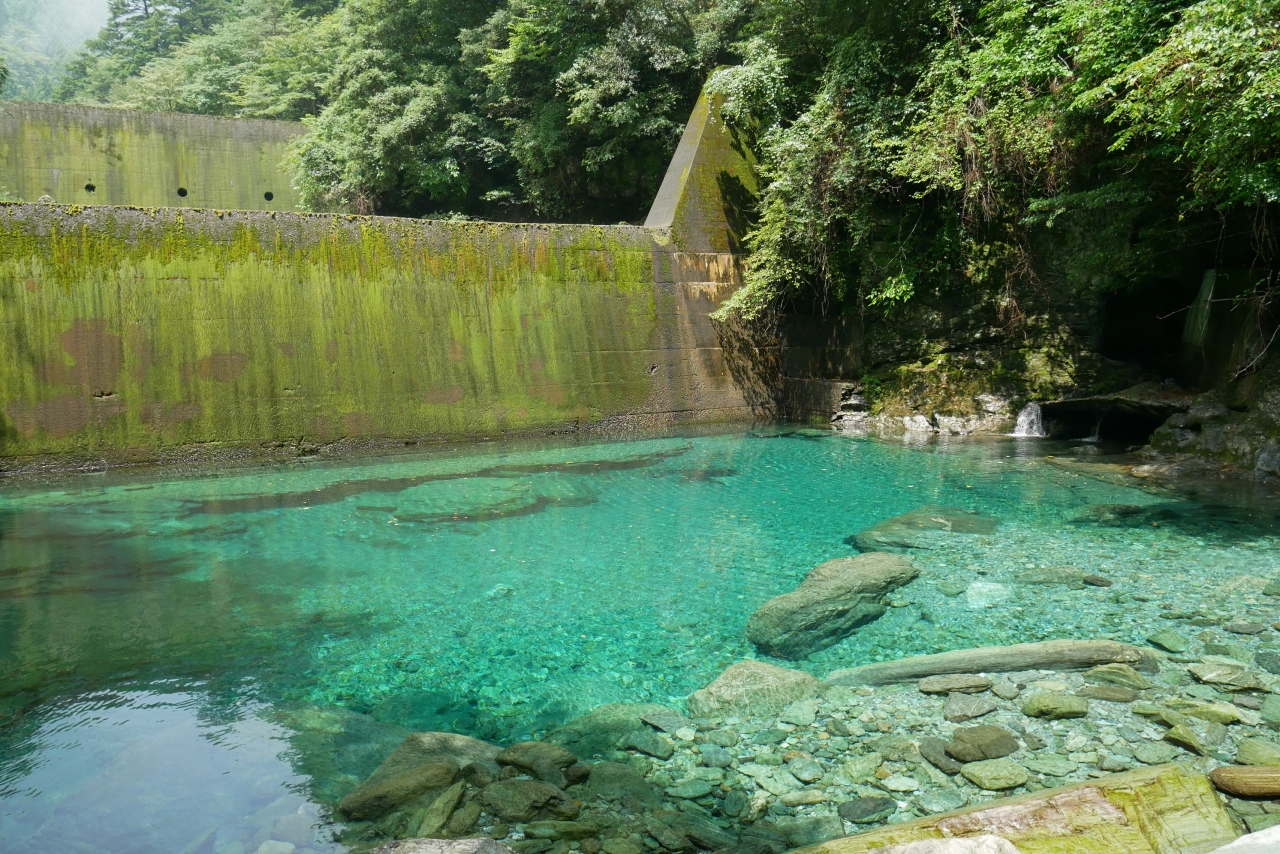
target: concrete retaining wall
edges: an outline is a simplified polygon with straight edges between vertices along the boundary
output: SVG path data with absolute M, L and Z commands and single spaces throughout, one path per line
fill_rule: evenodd
M 298 123 L 157 113 L 50 104 L 0 102 L 0 190 L 29 203 L 46 196 L 68 205 L 118 205 L 288 211 L 300 210 L 300 200 L 284 167 L 288 141 L 307 131 Z

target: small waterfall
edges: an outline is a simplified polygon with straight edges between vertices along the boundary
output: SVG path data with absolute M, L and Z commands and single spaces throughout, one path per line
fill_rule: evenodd
M 1021 411 L 1017 418 L 1015 429 L 1012 435 L 1016 437 L 1032 437 L 1041 438 L 1045 437 L 1040 404 L 1032 402 L 1027 404 Z

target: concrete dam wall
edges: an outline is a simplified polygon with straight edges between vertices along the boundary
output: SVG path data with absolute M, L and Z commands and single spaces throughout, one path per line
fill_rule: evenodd
M 46 196 L 66 205 L 113 205 L 289 211 L 300 210 L 300 199 L 284 166 L 290 140 L 307 132 L 301 123 L 158 113 L 51 104 L 0 102 L 0 191 L 29 203 Z
M 333 446 L 526 433 L 598 425 L 646 425 L 755 418 L 773 411 L 772 345 L 758 346 L 711 322 L 708 316 L 739 284 L 740 265 L 730 213 L 705 191 L 717 181 L 749 179 L 750 164 L 733 154 L 733 135 L 704 109 L 700 124 L 682 142 L 682 163 L 656 227 L 438 222 L 340 215 L 17 204 L 0 205 L 0 309 L 4 346 L 0 361 L 0 452 L 10 469 L 46 462 L 151 460 L 234 451 L 276 453 Z M 684 204 L 690 186 L 698 189 L 697 200 Z

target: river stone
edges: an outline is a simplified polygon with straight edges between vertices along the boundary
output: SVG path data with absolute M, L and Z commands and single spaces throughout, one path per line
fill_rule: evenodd
M 961 772 L 966 779 L 980 788 L 992 791 L 1000 791 L 1018 787 L 1025 784 L 1029 778 L 1027 770 L 1011 759 L 991 759 L 966 764 Z
M 1117 703 L 1131 703 L 1138 699 L 1139 695 L 1137 691 L 1117 685 L 1090 685 L 1078 691 L 1077 695 L 1089 699 Z
M 435 762 L 402 770 L 389 759 L 365 781 L 345 796 L 338 805 L 339 811 L 349 818 L 359 820 L 373 820 L 385 815 L 401 804 L 411 800 L 430 790 L 451 785 L 458 774 L 457 765 L 450 762 Z
M 1260 634 L 1266 630 L 1266 625 L 1256 622 L 1246 622 L 1236 621 L 1226 623 L 1222 625 L 1222 630 L 1232 633 L 1242 635 L 1255 635 Z
M 1165 741 L 1201 756 L 1207 756 L 1209 752 L 1203 745 L 1193 731 L 1186 726 L 1178 725 L 1167 731 L 1163 737 Z
M 526 836 L 539 839 L 561 839 L 582 840 L 598 835 L 601 829 L 596 825 L 586 822 L 545 820 L 526 823 L 524 830 Z
M 640 712 L 640 719 L 645 723 L 661 731 L 673 734 L 679 730 L 692 726 L 690 719 L 676 710 L 658 706 L 656 709 Z
M 805 758 L 797 758 L 788 763 L 788 769 L 796 778 L 805 783 L 812 783 L 821 779 L 825 772 L 822 766 L 814 760 Z
M 724 748 L 708 742 L 701 746 L 700 764 L 706 767 L 717 768 L 724 768 L 730 766 L 734 759 L 734 755 Z
M 1252 672 L 1242 663 L 1225 657 L 1205 655 L 1200 663 L 1189 665 L 1187 670 L 1195 679 L 1205 684 L 1225 686 L 1227 690 L 1236 689 L 1264 689 L 1256 674 Z
M 729 831 L 721 828 L 709 820 L 693 813 L 686 813 L 672 824 L 672 829 L 684 836 L 701 848 L 714 851 L 728 848 L 736 844 L 739 839 Z
M 874 796 L 868 796 L 841 803 L 837 808 L 837 812 L 844 820 L 860 824 L 874 823 L 882 821 L 893 815 L 897 808 L 896 800 L 891 798 Z
M 650 807 L 658 806 L 662 799 L 660 791 L 645 779 L 641 773 L 625 764 L 610 762 L 602 762 L 592 765 L 590 778 L 581 788 L 585 795 L 576 795 L 580 800 L 587 801 L 597 796 L 609 800 L 616 800 L 626 796 L 633 798 Z M 575 787 L 574 792 L 578 792 L 580 787 Z
M 1180 654 L 1188 650 L 1188 643 L 1186 639 L 1171 630 L 1163 629 L 1148 637 L 1147 641 L 1158 648 L 1174 654 Z
M 1172 761 L 1177 755 L 1177 751 L 1171 745 L 1160 742 L 1149 742 L 1139 745 L 1134 751 L 1134 758 L 1147 765 L 1161 765 Z
M 1138 691 L 1147 690 L 1153 687 L 1153 683 L 1149 679 L 1129 665 L 1115 663 L 1101 665 L 1091 668 L 1083 674 L 1085 681 L 1090 683 L 1114 685 Z
M 1051 753 L 1024 760 L 1022 764 L 1029 772 L 1057 777 L 1065 777 L 1078 770 L 1078 763 L 1061 754 Z
M 437 796 L 422 814 L 415 831 L 409 835 L 419 837 L 435 837 L 441 834 L 460 802 L 466 790 L 466 782 L 459 781 Z
M 784 793 L 779 800 L 786 806 L 793 806 L 813 805 L 827 801 L 827 797 L 825 793 L 818 789 L 805 789 L 800 791 Z
M 844 763 L 843 770 L 850 780 L 856 783 L 870 778 L 880 767 L 884 761 L 883 756 L 875 751 L 850 760 Z
M 966 797 L 957 790 L 948 788 L 928 789 L 914 800 L 916 804 L 923 812 L 931 814 L 944 813 L 959 809 L 965 805 L 967 801 Z
M 1251 833 L 1209 853 L 1212 854 L 1273 854 L 1280 849 L 1280 828 L 1273 824 L 1254 830 L 1254 825 L 1250 824 Z M 1267 816 L 1266 818 L 1278 818 L 1275 816 Z
M 623 749 L 633 749 L 662 760 L 668 760 L 674 753 L 674 746 L 671 740 L 651 730 L 646 729 L 634 731 L 623 742 Z
M 472 800 L 458 808 L 453 814 L 447 823 L 444 832 L 446 836 L 458 837 L 470 834 L 482 814 L 482 807 L 477 801 Z
M 748 660 L 730 666 L 705 688 L 693 692 L 688 699 L 689 712 L 699 717 L 734 715 L 745 717 L 755 717 L 776 714 L 794 702 L 817 696 L 823 684 L 809 674 L 758 661 Z
M 1053 566 L 1023 571 L 1017 574 L 1016 579 L 1020 584 L 1038 586 L 1064 586 L 1074 589 L 1083 589 L 1087 573 L 1073 566 Z
M 604 757 L 617 748 L 620 741 L 633 732 L 648 728 L 642 717 L 649 714 L 663 715 L 672 712 L 667 707 L 656 704 L 608 704 L 597 708 L 589 713 L 573 719 L 549 732 L 544 736 L 543 741 L 562 745 L 583 760 L 590 760 L 597 756 Z
M 943 707 L 943 718 L 949 722 L 956 723 L 963 723 L 981 717 L 997 710 L 997 705 L 988 699 L 960 693 L 951 693 Z
M 927 840 L 888 846 L 877 850 L 877 854 L 1020 854 L 1019 849 L 1003 838 L 992 835 L 982 835 L 968 838 Z
M 992 687 L 992 681 L 985 676 L 974 674 L 948 674 L 923 678 L 918 684 L 918 691 L 927 694 L 949 694 L 956 693 L 971 694 L 982 693 Z
M 605 838 L 601 844 L 601 850 L 607 854 L 643 854 L 643 849 L 638 846 L 626 838 Z
M 929 546 L 930 532 L 942 532 L 956 534 L 975 534 L 984 535 L 994 533 L 998 526 L 997 519 L 959 508 L 924 506 L 912 511 L 880 522 L 853 537 L 855 546 L 862 552 L 901 552 Z
M 993 582 L 979 581 L 973 581 L 966 589 L 966 605 L 971 609 L 986 609 L 1012 598 L 1014 592 L 1013 588 L 1007 585 Z
M 489 813 L 506 822 L 525 822 L 541 818 L 575 819 L 579 811 L 576 802 L 555 786 L 542 781 L 510 779 L 495 782 L 486 787 L 480 794 L 481 801 Z
M 786 836 L 788 843 L 794 848 L 820 844 L 829 840 L 845 836 L 843 821 L 838 816 L 822 816 L 820 817 L 802 817 L 781 819 L 777 820 L 777 826 Z
M 947 742 L 940 738 L 927 736 L 921 738 L 919 742 L 919 752 L 924 759 L 944 773 L 950 775 L 958 774 L 963 764 L 947 754 Z
M 568 781 L 562 769 L 577 763 L 578 758 L 574 753 L 557 744 L 534 741 L 515 744 L 505 749 L 495 758 L 499 765 L 512 766 L 529 773 L 533 776 L 561 788 L 567 787 Z
M 1268 694 L 1263 701 L 1259 713 L 1264 723 L 1271 729 L 1280 729 L 1280 695 L 1274 694 Z
M 1003 758 L 1017 751 L 1021 748 L 1013 734 L 1004 728 L 992 725 L 976 725 L 978 726 L 956 729 L 952 742 L 946 746 L 946 752 L 955 759 L 965 763 Z
M 1213 770 L 1210 774 L 1210 778 L 1218 789 L 1231 795 L 1242 798 L 1273 798 L 1280 797 L 1280 766 L 1224 766 Z
M 680 782 L 666 789 L 667 794 L 672 797 L 690 800 L 705 797 L 711 793 L 712 787 L 709 783 L 703 780 L 694 779 Z
M 781 658 L 800 659 L 827 648 L 849 636 L 859 627 L 877 619 L 885 612 L 884 597 L 917 577 L 919 571 L 910 561 L 897 555 L 870 553 L 828 561 L 811 570 L 795 590 L 768 601 L 757 610 L 748 621 L 746 633 L 749 640 L 763 653 Z
M 1269 673 L 1274 674 L 1280 674 L 1280 653 L 1269 650 L 1263 650 L 1256 653 L 1254 659 L 1257 665 Z
M 790 704 L 779 716 L 780 721 L 798 726 L 809 726 L 816 721 L 818 701 L 814 700 L 806 700 Z
M 881 781 L 881 786 L 890 792 L 905 793 L 917 791 L 920 787 L 919 782 L 913 778 L 902 775 L 893 775 Z
M 1051 692 L 1037 692 L 1029 696 L 1022 705 L 1021 710 L 1025 716 L 1055 720 L 1086 717 L 1088 712 L 1088 701 L 1084 698 L 1071 695 Z
M 1208 703 L 1184 700 L 1170 700 L 1168 704 L 1173 709 L 1187 716 L 1214 723 L 1225 725 L 1239 723 L 1241 719 L 1240 712 L 1234 705 L 1218 701 Z

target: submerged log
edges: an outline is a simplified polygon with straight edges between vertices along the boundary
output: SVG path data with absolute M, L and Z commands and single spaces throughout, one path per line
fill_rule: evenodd
M 906 822 L 796 851 L 791 854 L 866 854 L 883 851 L 886 846 L 935 839 L 973 838 L 988 834 L 1004 838 L 1025 854 L 1188 854 L 1211 851 L 1236 839 L 1239 831 L 1206 777 L 1185 766 L 1171 763 L 1113 775 L 1081 783 L 987 803 L 951 813 Z
M 1216 787 L 1222 791 L 1237 797 L 1258 797 L 1273 798 L 1280 797 L 1280 766 L 1224 766 L 1210 772 L 1210 778 Z
M 1158 659 L 1153 651 L 1113 641 L 1056 640 L 1003 647 L 986 647 L 911 658 L 834 671 L 826 679 L 827 684 L 844 685 L 880 685 L 911 681 L 937 675 L 1006 672 L 1029 670 L 1084 670 L 1101 664 L 1124 663 L 1140 671 L 1159 672 Z

